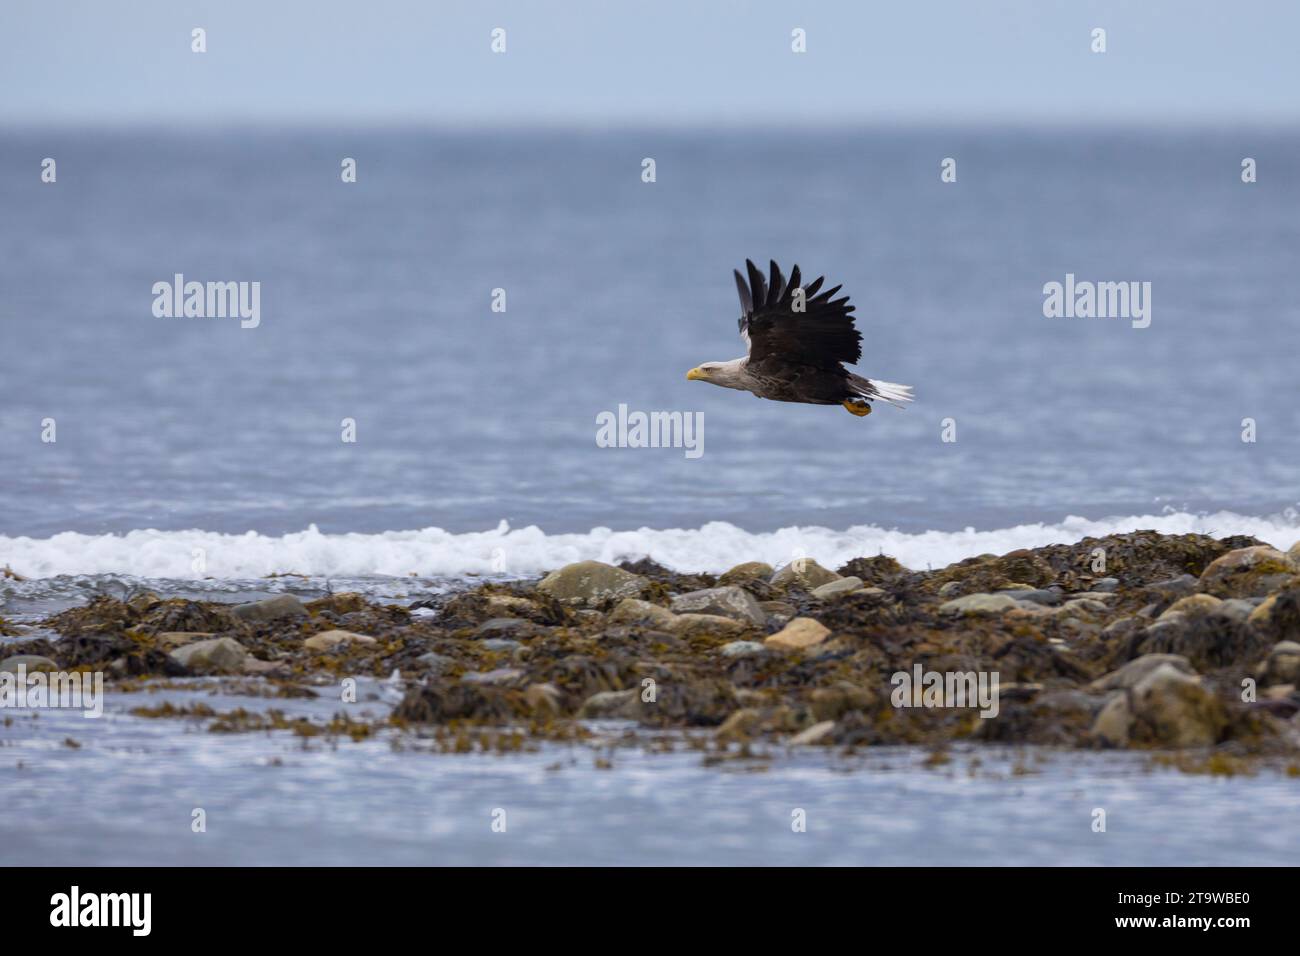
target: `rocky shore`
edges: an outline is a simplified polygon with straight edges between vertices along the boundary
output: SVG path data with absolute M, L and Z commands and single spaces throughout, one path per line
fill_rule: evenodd
M 1257 540 L 1139 532 L 965 560 L 937 571 L 911 571 L 886 556 L 861 557 L 833 571 L 806 559 L 778 569 L 753 561 L 719 575 L 675 573 L 646 560 L 617 567 L 592 561 L 571 564 L 532 582 L 492 583 L 408 607 L 374 604 L 357 594 L 340 593 L 305 602 L 290 594 L 236 605 L 138 594 L 102 598 L 43 620 L 33 634 L 0 620 L 0 632 L 20 636 L 0 644 L 0 671 L 104 671 L 111 690 L 147 692 L 198 675 L 235 694 L 338 699 L 337 715 L 328 725 L 276 718 L 276 712 L 220 712 L 204 704 L 152 706 L 142 692 L 137 715 L 202 720 L 212 732 L 287 729 L 299 734 L 368 737 L 382 730 L 424 737 L 449 750 L 520 748 L 546 740 L 581 740 L 597 720 L 617 719 L 651 746 L 684 739 L 719 759 L 803 745 L 847 749 L 894 744 L 930 746 L 938 759 L 952 741 L 1151 750 L 1187 769 L 1230 771 L 1270 759 L 1300 775 L 1300 544 L 1285 553 Z M 384 680 L 396 704 L 384 720 L 368 721 L 350 715 L 357 677 Z M 911 687 L 911 675 L 937 675 L 933 694 Z M 997 694 L 993 707 L 973 699 L 975 686 Z M 953 700 L 953 687 L 969 687 L 971 695 Z

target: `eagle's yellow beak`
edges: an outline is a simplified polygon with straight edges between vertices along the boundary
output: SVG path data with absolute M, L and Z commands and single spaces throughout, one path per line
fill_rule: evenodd
M 686 380 L 707 380 L 707 375 L 701 368 L 695 367 L 688 371 L 686 375 Z

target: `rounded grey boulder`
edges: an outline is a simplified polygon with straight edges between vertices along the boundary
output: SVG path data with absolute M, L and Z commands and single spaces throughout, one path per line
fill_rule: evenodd
M 231 614 L 240 620 L 257 622 L 278 620 L 290 617 L 303 617 L 307 615 L 307 610 L 299 599 L 293 595 L 286 594 L 251 603 L 236 605 L 231 608 Z
M 640 597 L 645 591 L 649 582 L 643 577 L 598 561 L 583 561 L 567 565 L 550 573 L 537 586 L 538 590 L 558 600 L 569 602 L 591 604 L 631 597 Z
M 246 649 L 238 642 L 231 638 L 225 637 L 182 645 L 171 652 L 170 657 L 191 671 L 235 673 L 241 670 L 247 655 Z
M 765 625 L 767 616 L 757 600 L 748 592 L 737 586 L 725 586 L 693 591 L 678 596 L 670 603 L 673 613 L 685 613 L 706 614 L 731 618 L 760 626 Z

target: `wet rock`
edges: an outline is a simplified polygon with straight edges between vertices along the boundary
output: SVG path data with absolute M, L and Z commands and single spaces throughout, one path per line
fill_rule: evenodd
M 264 661 L 248 655 L 244 660 L 242 667 L 242 672 L 249 675 L 258 676 L 287 676 L 291 673 L 282 661 Z
M 998 614 L 1013 610 L 1021 610 L 1025 608 L 1015 598 L 1002 594 L 976 593 L 944 602 L 939 608 L 940 613 L 949 614 Z
M 65 637 L 77 637 L 89 634 L 110 634 L 117 635 L 134 626 L 139 620 L 139 613 L 123 602 L 101 595 L 83 607 L 70 608 L 51 617 L 43 623 Z
M 819 688 L 813 692 L 811 700 L 812 711 L 816 720 L 833 722 L 850 712 L 870 710 L 874 702 L 874 695 L 865 689 L 847 681 L 837 681 L 829 687 Z
M 371 606 L 364 611 L 337 615 L 330 612 L 322 612 L 316 615 L 317 626 L 328 624 L 337 628 L 364 634 L 381 635 L 393 629 L 409 626 L 412 622 L 411 614 L 407 609 L 393 605 L 378 607 Z
M 229 613 L 238 620 L 256 623 L 272 622 L 290 618 L 306 617 L 308 613 L 302 602 L 294 595 L 285 594 L 259 601 L 232 606 Z
M 1148 621 L 1143 618 L 1134 615 L 1115 619 L 1102 629 L 1102 636 L 1106 641 L 1116 643 L 1127 640 L 1146 628 Z
M 1212 613 L 1216 614 L 1238 625 L 1246 624 L 1257 605 L 1248 599 L 1228 599 L 1222 601 Z
M 439 622 L 450 628 L 477 626 L 490 619 L 514 618 L 528 620 L 540 626 L 553 626 L 565 623 L 572 613 L 552 596 L 536 590 L 531 598 L 490 590 L 493 585 L 483 589 L 456 594 L 442 605 Z
M 56 659 L 61 659 L 60 653 L 55 650 L 56 644 L 60 648 L 64 648 L 71 643 L 72 639 L 66 639 L 55 642 L 43 637 L 35 637 L 27 636 L 22 640 L 6 642 L 0 642 L 0 659 L 9 654 L 24 653 L 46 656 Z M 29 635 L 36 632 L 35 628 L 19 625 L 24 628 L 22 635 Z
M 486 597 L 486 609 L 488 613 L 498 615 L 502 618 L 517 618 L 534 620 L 540 616 L 541 610 L 537 602 L 530 599 L 514 595 L 504 594 L 491 594 Z
M 202 640 L 214 638 L 213 632 L 162 632 L 153 636 L 157 645 L 165 649 L 170 650 L 180 646 Z
M 453 720 L 470 720 L 487 723 L 499 723 L 527 715 L 527 707 L 521 693 L 494 686 L 463 682 L 447 684 L 431 684 L 410 689 L 393 712 L 394 719 L 400 722 L 421 723 L 443 723 Z
M 689 574 L 671 570 L 648 558 L 642 558 L 636 561 L 622 560 L 618 565 L 621 569 L 644 578 L 650 583 L 663 585 L 662 591 L 677 593 L 714 586 L 717 582 L 715 576 L 704 573 Z M 652 591 L 660 590 L 652 587 Z
M 369 607 L 368 602 L 362 594 L 355 592 L 341 592 L 308 602 L 303 606 L 311 614 L 327 611 L 336 615 L 342 615 L 366 611 Z
M 134 655 L 139 656 L 137 643 L 125 637 L 114 634 L 99 634 L 84 633 L 58 641 L 52 648 L 49 656 L 53 656 L 66 669 L 89 667 L 97 669 L 110 662 Z M 169 660 L 165 652 L 157 650 L 155 660 Z M 178 674 L 183 673 L 185 669 L 173 663 L 173 671 Z M 144 672 L 155 668 L 137 668 L 135 672 Z
M 470 672 L 462 675 L 461 682 L 465 684 L 494 685 L 502 685 L 513 684 L 525 676 L 525 672 L 518 668 L 497 668 L 486 672 Z
M 137 631 L 149 634 L 184 632 L 220 633 L 238 626 L 236 618 L 226 609 L 183 599 L 173 599 L 162 601 L 156 600 L 149 603 L 135 627 Z
M 1186 658 L 1179 655 L 1165 654 L 1148 654 L 1130 661 L 1122 667 L 1099 678 L 1091 683 L 1087 689 L 1094 692 L 1106 692 L 1132 688 L 1150 673 L 1160 666 L 1167 665 L 1184 674 L 1193 675 L 1195 672 Z
M 1088 676 L 1083 667 L 1077 662 L 1067 646 L 1044 639 L 1038 628 L 1018 626 L 1014 637 L 1003 642 L 994 654 L 990 663 L 1001 675 L 1000 680 L 1011 682 L 1036 682 L 1055 677 L 1065 677 L 1075 682 Z M 1032 618 L 1011 618 L 1013 622 L 1022 625 L 1036 619 Z
M 787 589 L 775 586 L 765 579 L 755 578 L 748 578 L 732 585 L 726 585 L 742 588 L 757 600 L 760 604 L 772 601 L 782 601 L 786 599 Z
M 1118 579 L 1125 586 L 1136 586 L 1186 574 L 1199 575 L 1210 562 L 1231 549 L 1260 543 L 1252 538 L 1233 538 L 1222 540 L 1199 534 L 1166 535 L 1153 531 L 1138 531 L 1083 540 L 1069 545 L 1054 545 L 1035 550 L 1037 554 L 1065 578 L 1092 580 L 1092 575 L 1100 573 Z M 1104 558 L 1104 569 L 1096 567 L 1098 554 Z
M 453 658 L 433 652 L 427 652 L 415 658 L 415 662 L 425 670 L 435 674 L 441 674 L 456 664 Z
M 680 614 L 687 613 L 717 615 L 759 626 L 766 624 L 767 616 L 755 598 L 740 587 L 730 586 L 694 591 L 677 596 L 671 603 L 671 611 Z
M 833 600 L 858 590 L 862 588 L 863 581 L 855 575 L 841 578 L 815 588 L 811 592 L 812 596 L 823 601 Z
M 732 712 L 716 730 L 716 737 L 725 740 L 748 740 L 759 730 L 762 718 L 761 712 L 755 708 L 745 707 Z
M 768 622 L 778 625 L 783 625 L 796 616 L 798 612 L 793 605 L 780 601 L 761 601 L 760 606 L 768 618 Z
M 1248 706 L 1249 712 L 1269 714 L 1281 721 L 1291 721 L 1300 711 L 1300 697 L 1294 685 L 1276 685 L 1262 691 L 1259 699 Z
M 1153 592 L 1160 598 L 1167 600 L 1174 600 L 1195 593 L 1199 582 L 1198 578 L 1188 573 L 1177 577 L 1158 581 L 1146 586 L 1146 590 Z
M 1090 598 L 1075 598 L 1066 602 L 1055 610 L 1057 614 L 1065 616 L 1077 614 L 1106 614 L 1110 610 L 1107 604 L 1102 601 Z
M 738 584 L 745 581 L 756 580 L 769 581 L 775 572 L 771 565 L 758 561 L 752 561 L 739 564 L 724 572 L 718 579 L 718 584 L 723 586 Z
M 624 690 L 599 692 L 588 697 L 581 706 L 578 716 L 587 719 L 636 719 L 640 710 L 640 693 L 636 688 Z
M 1120 583 L 1118 579 L 1113 577 L 1105 577 L 1093 581 L 1092 586 L 1093 590 L 1101 592 L 1114 592 L 1118 590 Z
M 1096 742 L 1108 747 L 1124 747 L 1129 744 L 1134 720 L 1131 706 L 1127 693 L 1119 693 L 1110 698 L 1097 715 L 1090 729 L 1090 735 Z
M 787 588 L 794 585 L 808 591 L 838 579 L 839 575 L 819 565 L 816 561 L 809 558 L 804 558 L 793 561 L 775 572 L 771 579 L 773 585 L 780 588 Z
M 1157 618 L 1157 620 L 1164 620 L 1177 615 L 1189 613 L 1207 613 L 1217 610 L 1223 603 L 1221 599 L 1208 594 L 1199 593 L 1189 595 L 1178 599 Z
M 782 650 L 801 650 L 823 643 L 832 632 L 814 619 L 802 617 L 791 621 L 780 631 L 766 638 L 764 642 L 765 646 Z
M 504 639 L 516 642 L 533 638 L 539 635 L 543 629 L 532 621 L 522 618 L 509 617 L 505 618 L 493 618 L 484 622 L 476 628 L 473 635 L 475 639 L 483 641 Z
M 869 586 L 891 587 L 902 581 L 913 578 L 915 574 L 904 567 L 894 558 L 884 555 L 869 557 L 861 557 L 853 559 L 837 570 L 840 575 L 856 577 Z
M 826 720 L 815 724 L 791 738 L 787 743 L 791 746 L 803 746 L 827 744 L 831 742 L 831 738 L 837 723 L 833 720 Z
M 1018 701 L 1031 700 L 1043 691 L 1045 685 L 1038 683 L 1014 683 L 1000 684 L 999 689 L 999 701 Z
M 480 646 L 486 650 L 494 652 L 513 652 L 524 646 L 521 642 L 516 640 L 505 638 L 489 638 L 481 641 Z
M 1208 672 L 1220 667 L 1244 664 L 1258 659 L 1269 641 L 1253 629 L 1241 626 L 1221 614 L 1185 613 L 1155 621 L 1136 642 L 1135 651 L 1139 654 L 1164 653 L 1184 656 L 1199 672 Z
M 752 628 L 749 624 L 732 618 L 709 614 L 684 613 L 676 615 L 669 630 L 676 636 L 689 639 L 702 636 L 727 637 L 738 635 Z
M 722 655 L 729 658 L 737 658 L 748 657 L 764 653 L 767 649 L 764 644 L 756 641 L 738 640 L 723 645 L 719 650 Z
M 1263 596 L 1287 582 L 1300 570 L 1287 555 L 1269 546 L 1261 545 L 1231 551 L 1216 559 L 1205 569 L 1200 578 L 1199 586 L 1202 591 L 1222 598 Z
M 1269 596 L 1250 612 L 1247 621 L 1251 629 L 1274 640 L 1300 639 L 1300 587 L 1287 587 Z
M 976 739 L 992 742 L 1030 744 L 1049 746 L 1077 746 L 1082 739 L 1099 740 L 1089 732 L 1106 701 L 1105 697 L 1071 689 L 1031 693 L 1031 685 L 1011 685 L 1011 691 L 1001 687 L 999 694 L 1000 709 L 997 719 L 977 720 L 972 736 Z
M 1224 706 L 1203 684 L 1199 677 L 1185 673 L 1169 663 L 1162 663 L 1147 674 L 1129 690 L 1115 693 L 1098 715 L 1091 732 L 1094 739 L 1108 746 L 1139 745 L 1177 747 L 1206 747 L 1217 743 L 1229 723 Z
M 864 587 L 851 592 L 853 596 L 861 598 L 867 598 L 875 600 L 886 600 L 890 599 L 890 593 L 879 587 Z
M 734 696 L 738 705 L 744 707 L 752 707 L 756 708 L 764 706 L 768 700 L 768 696 L 764 693 L 760 691 L 746 688 L 737 688 L 734 692 Z
M 998 593 L 1012 598 L 1018 602 L 1026 602 L 1046 606 L 1057 606 L 1061 604 L 1064 598 L 1063 592 L 1055 589 L 1013 589 L 1002 591 Z
M 303 642 L 303 647 L 314 652 L 326 652 L 336 650 L 344 646 L 355 645 L 373 645 L 378 643 L 375 638 L 343 630 L 334 629 L 322 632 L 307 638 Z
M 547 575 L 536 587 L 539 591 L 561 601 L 594 604 L 600 604 L 629 597 L 639 597 L 644 594 L 649 584 L 646 578 L 598 561 L 583 561 L 568 565 Z
M 126 603 L 134 610 L 143 614 L 152 607 L 162 602 L 162 600 L 154 591 L 144 591 L 130 596 Z
M 556 717 L 562 713 L 562 702 L 563 696 L 559 688 L 550 683 L 535 683 L 528 686 L 525 692 L 525 701 L 531 710 L 537 715 L 545 717 Z
M 686 679 L 671 679 L 658 682 L 654 699 L 648 701 L 643 695 L 639 717 L 641 724 L 647 726 L 717 726 L 736 708 L 737 702 L 730 681 L 715 678 L 701 679 L 691 677 Z
M 1300 643 L 1288 640 L 1280 642 L 1271 649 L 1266 659 L 1257 669 L 1256 673 L 1262 686 L 1293 684 L 1300 684 Z
M 59 666 L 55 661 L 45 656 L 28 654 L 18 654 L 6 658 L 0 661 L 0 672 L 17 673 L 20 666 L 28 673 L 59 671 Z
M 1033 589 L 1041 588 L 1056 580 L 1056 573 L 1047 562 L 1032 551 L 1022 549 L 1000 556 L 985 556 L 968 559 L 937 572 L 929 580 L 936 585 L 952 582 L 961 582 L 968 593 L 989 592 L 1001 589 L 1015 587 Z
M 1053 637 L 1048 638 L 1049 642 L 1055 644 L 1066 644 L 1092 638 L 1100 634 L 1102 629 L 1100 624 L 1087 619 L 1088 614 L 1065 607 L 1062 611 L 1060 622 L 1060 630 L 1064 636 L 1059 638 Z
M 169 652 L 171 659 L 188 670 L 199 673 L 237 673 L 242 671 L 244 663 L 248 655 L 246 649 L 238 642 L 230 638 L 218 638 L 183 645 Z
M 632 625 L 608 625 L 599 635 L 593 635 L 593 639 L 609 645 L 635 645 L 656 651 L 679 650 L 687 647 L 682 638 L 675 634 L 646 625 L 636 624 Z
M 1161 664 L 1132 688 L 1130 702 L 1135 721 L 1135 739 L 1164 746 L 1183 747 L 1210 746 L 1217 742 L 1228 722 L 1223 705 L 1202 683 L 1199 677 L 1186 674 L 1168 664 Z
M 633 598 L 626 598 L 620 602 L 608 616 L 607 621 L 611 624 L 642 624 L 664 630 L 670 630 L 676 616 L 673 612 L 662 606 L 646 601 Z

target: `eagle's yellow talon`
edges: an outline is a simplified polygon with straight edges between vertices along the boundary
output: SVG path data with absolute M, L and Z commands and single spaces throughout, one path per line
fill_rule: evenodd
M 862 417 L 870 414 L 872 410 L 871 405 L 865 401 L 857 400 L 846 400 L 841 403 L 848 411 L 858 417 Z

